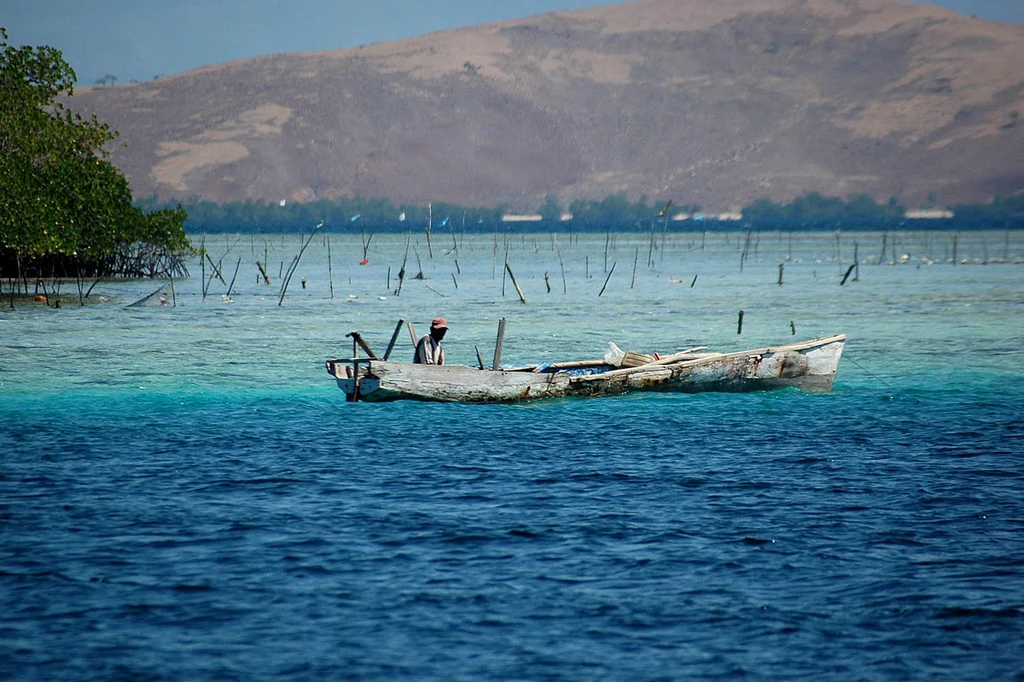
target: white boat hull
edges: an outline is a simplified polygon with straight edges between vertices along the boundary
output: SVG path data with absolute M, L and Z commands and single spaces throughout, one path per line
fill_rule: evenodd
M 831 390 L 846 338 L 844 334 L 795 344 L 730 353 L 696 353 L 668 364 L 652 363 L 630 368 L 612 369 L 599 373 L 579 374 L 567 371 L 547 372 L 527 369 L 485 370 L 462 366 L 440 366 L 362 359 L 356 365 L 350 360 L 327 360 L 327 369 L 351 401 L 381 402 L 403 400 L 477 403 L 516 402 L 558 397 L 615 395 L 635 391 L 702 392 L 743 392 L 791 387 L 816 392 Z

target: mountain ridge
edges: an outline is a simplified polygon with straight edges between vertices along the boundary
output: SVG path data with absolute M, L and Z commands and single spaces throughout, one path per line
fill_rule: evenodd
M 208 66 L 150 82 L 79 90 L 70 103 L 79 111 L 95 114 L 121 132 L 125 145 L 112 148 L 112 161 L 124 171 L 137 195 L 177 199 L 303 201 L 355 195 L 423 205 L 430 201 L 534 209 L 550 193 L 566 204 L 575 198 L 598 199 L 616 192 L 696 203 L 716 211 L 736 208 L 765 197 L 779 202 L 813 191 L 834 197 L 865 193 L 882 202 L 894 196 L 909 206 L 984 201 L 1023 189 L 1024 109 L 1024 27 L 976 20 L 937 7 L 893 0 L 643 0 L 636 2 L 541 15 L 337 51 L 269 55 Z

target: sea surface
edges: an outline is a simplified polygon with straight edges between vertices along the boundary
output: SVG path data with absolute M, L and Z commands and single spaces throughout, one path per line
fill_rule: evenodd
M 188 280 L 99 282 L 83 307 L 74 282 L 60 284 L 61 308 L 22 302 L 0 309 L 0 680 L 1024 680 L 1024 234 L 1017 232 L 682 232 L 656 225 L 650 233 L 468 233 L 461 229 L 385 234 L 314 234 L 281 298 L 283 281 L 307 238 L 296 234 L 195 236 L 210 258 L 192 258 Z M 832 393 L 649 394 L 504 405 L 348 403 L 324 369 L 324 359 L 351 355 L 354 330 L 381 354 L 400 318 L 422 333 L 437 314 L 451 324 L 445 343 L 450 365 L 492 361 L 499 318 L 507 318 L 503 365 L 601 357 L 610 342 L 642 353 L 698 346 L 733 351 L 844 332 L 850 337 Z M 412 356 L 410 334 L 402 329 L 394 357 Z

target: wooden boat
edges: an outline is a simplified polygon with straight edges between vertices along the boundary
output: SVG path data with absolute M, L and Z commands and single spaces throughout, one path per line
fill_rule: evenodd
M 464 366 L 439 366 L 390 361 L 369 357 L 326 360 L 326 368 L 350 401 L 382 402 L 405 399 L 427 401 L 477 403 L 516 402 L 568 396 L 605 396 L 637 391 L 686 392 L 740 392 L 794 387 L 805 391 L 824 392 L 831 390 L 846 338 L 844 334 L 797 343 L 725 353 L 705 352 L 705 347 L 693 348 L 665 356 L 639 354 L 628 350 L 616 365 L 602 359 L 495 369 L 486 369 Z

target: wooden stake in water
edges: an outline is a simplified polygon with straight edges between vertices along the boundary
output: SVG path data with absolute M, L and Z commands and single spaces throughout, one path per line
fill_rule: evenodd
M 638 260 L 639 247 L 636 247 L 634 262 L 631 281 L 630 289 L 633 289 L 635 284 L 635 278 Z
M 498 248 L 497 237 L 498 235 L 497 226 L 493 234 L 492 253 L 492 279 L 496 278 L 496 257 Z
M 368 238 L 364 236 L 363 232 L 361 230 L 361 239 L 363 246 L 363 258 L 360 264 L 366 264 L 368 261 L 368 251 L 370 243 L 373 236 L 372 232 Z
M 387 348 L 383 357 L 385 361 L 389 359 L 401 330 L 404 324 L 404 320 L 399 319 L 394 330 Z
M 418 268 L 418 272 L 414 279 L 421 280 L 426 279 L 422 269 L 422 264 L 420 258 L 418 254 L 418 249 L 414 246 L 413 248 L 415 257 L 416 257 Z
M 783 285 L 784 273 L 784 263 L 780 263 L 778 269 L 778 280 L 777 285 L 782 286 Z
M 523 293 L 517 282 L 513 272 L 508 262 L 506 260 L 505 266 L 513 285 L 516 290 L 522 304 L 526 304 L 527 302 Z
M 304 252 L 314 237 L 317 231 L 323 226 L 324 222 L 321 220 L 302 245 L 298 253 L 293 260 L 287 275 L 283 280 L 282 287 L 279 296 L 279 306 L 281 306 L 286 295 L 287 289 L 291 279 L 299 263 Z
M 655 223 L 652 217 L 650 225 L 649 250 L 648 259 L 648 267 L 650 268 L 654 266 L 653 256 L 653 252 L 655 241 Z
M 843 271 L 843 260 L 842 256 L 841 235 L 841 230 L 836 230 L 837 255 L 837 259 L 839 266 L 839 272 L 842 273 Z
M 394 293 L 395 297 L 400 296 L 401 290 L 404 283 L 405 276 L 411 237 L 407 235 L 407 243 L 402 265 L 398 275 L 399 283 Z
M 458 257 L 458 245 L 454 228 L 454 223 L 451 221 L 449 221 L 449 225 L 452 239 L 453 241 L 453 245 L 452 250 L 448 253 L 453 253 Z M 463 212 L 462 221 L 463 227 L 463 231 L 465 226 L 465 212 Z
M 598 295 L 600 297 L 604 292 L 611 277 L 613 273 L 615 268 L 616 262 L 613 262 L 611 269 L 608 274 L 604 283 Z
M 737 335 L 740 335 L 742 332 L 743 321 L 744 315 L 744 311 L 740 310 L 738 314 L 738 318 Z
M 560 253 L 560 249 L 557 241 L 553 234 L 552 236 L 554 245 L 559 262 L 560 268 L 563 284 L 563 294 L 567 293 L 567 284 L 565 275 L 565 271 L 563 261 Z
M 502 317 L 499 321 L 498 329 L 492 367 L 492 369 L 497 370 L 500 365 L 502 350 L 506 324 L 506 318 Z
M 743 271 L 743 267 L 745 262 L 748 257 L 750 244 L 751 241 L 752 231 L 748 230 L 743 248 L 741 253 L 740 268 L 741 274 Z
M 431 237 L 432 225 L 432 204 L 428 201 L 428 223 L 425 231 L 428 248 L 428 256 L 432 259 Z
M 329 234 L 326 239 L 327 250 L 328 254 L 329 277 L 330 289 L 330 296 L 333 300 L 334 296 L 333 277 L 332 263 L 331 248 L 331 244 Z
M 256 264 L 261 275 L 265 285 L 270 285 L 271 281 L 267 273 L 263 264 L 259 261 L 257 261 Z
M 505 295 L 506 273 L 508 270 L 508 253 L 509 245 L 507 240 L 505 246 L 504 267 L 502 273 L 502 283 L 501 294 L 503 298 Z
M 241 257 L 239 257 L 236 266 L 232 279 L 228 287 L 227 291 L 226 296 L 230 297 L 231 293 L 240 265 Z

